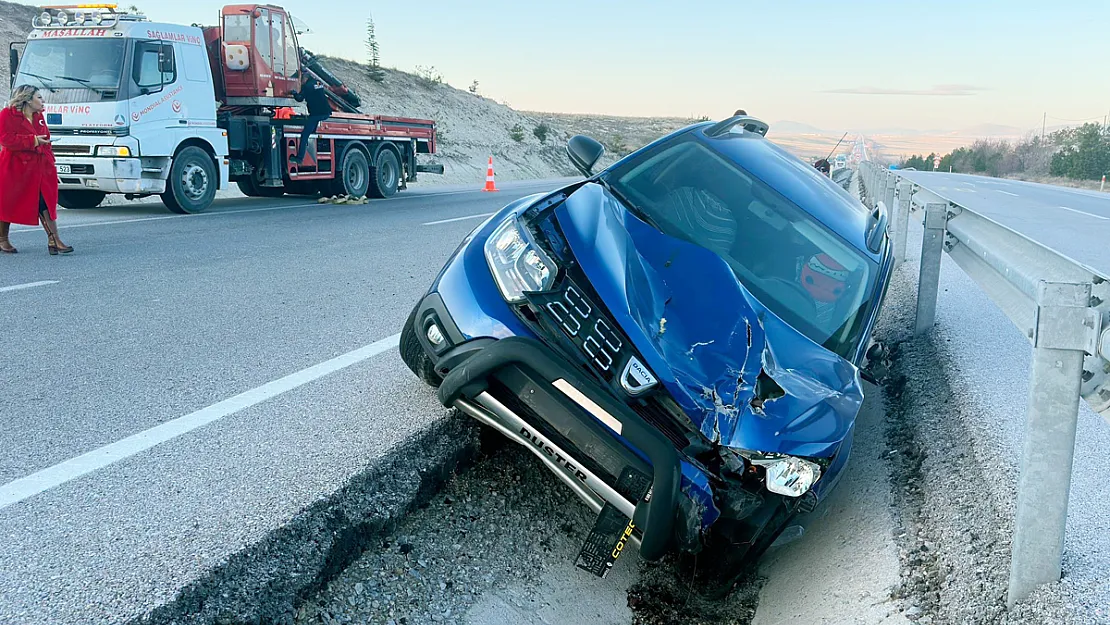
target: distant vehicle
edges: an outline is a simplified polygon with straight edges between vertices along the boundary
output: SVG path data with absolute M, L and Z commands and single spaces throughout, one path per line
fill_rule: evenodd
M 850 453 L 856 416 L 862 402 L 870 339 L 893 269 L 885 212 L 871 212 L 827 177 L 764 137 L 769 127 L 758 119 L 739 115 L 718 123 L 701 122 L 664 136 L 600 172 L 592 171 L 605 149 L 596 140 L 576 135 L 566 144 L 570 160 L 587 178 L 551 192 L 515 199 L 468 234 L 416 304 L 401 330 L 400 351 L 405 364 L 438 392 L 439 400 L 531 450 L 600 517 L 578 560 L 579 567 L 603 576 L 631 543 L 650 561 L 671 551 L 702 554 L 698 571 L 716 570 L 727 587 L 789 528 L 794 536 L 839 481 Z
M 69 208 L 93 208 L 108 194 L 124 194 L 128 199 L 159 195 L 169 210 L 178 213 L 200 213 L 210 207 L 216 192 L 234 182 L 249 196 L 275 197 L 287 193 L 389 197 L 416 179 L 417 172 L 443 173 L 442 166 L 417 166 L 416 155 L 436 153 L 435 121 L 361 114 L 358 110 L 360 100 L 299 45 L 293 17 L 278 6 L 254 4 L 224 6 L 219 26 L 204 27 L 152 22 L 140 14 L 118 11 L 113 3 L 50 7 L 34 20 L 22 58 L 14 47 L 9 61 L 13 83 L 38 85 L 47 91 L 46 121 L 59 142 L 54 144 L 60 187 L 60 205 Z M 305 117 L 287 114 L 297 103 L 290 93 L 301 85 L 293 76 L 299 69 L 324 83 L 335 115 L 321 123 L 302 167 L 288 162 L 296 152 Z

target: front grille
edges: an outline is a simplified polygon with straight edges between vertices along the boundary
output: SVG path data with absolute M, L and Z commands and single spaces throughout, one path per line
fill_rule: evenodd
M 550 218 L 542 227 L 546 241 L 545 250 L 557 258 L 565 271 L 565 277 L 548 293 L 533 294 L 528 298 L 533 319 L 523 319 L 539 334 L 547 338 L 559 352 L 569 356 L 618 400 L 630 406 L 639 417 L 659 431 L 680 451 L 686 449 L 700 433 L 662 385 L 639 398 L 630 397 L 620 384 L 619 375 L 631 356 L 645 362 L 621 327 L 617 325 L 583 270 L 573 258 L 556 221 Z M 609 367 L 603 368 L 572 339 L 547 307 L 550 303 L 561 298 L 569 286 L 581 293 L 588 305 L 596 308 L 596 316 L 611 326 L 614 333 L 623 344 L 616 361 Z
M 52 151 L 56 154 L 79 155 L 86 155 L 91 153 L 91 146 L 87 145 L 60 145 L 56 144 L 52 146 Z

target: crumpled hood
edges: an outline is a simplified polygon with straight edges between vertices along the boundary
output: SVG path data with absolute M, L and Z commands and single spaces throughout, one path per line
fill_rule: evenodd
M 730 447 L 803 456 L 829 457 L 849 432 L 864 398 L 857 368 L 850 363 L 811 341 L 765 309 L 737 280 L 725 261 L 710 251 L 662 233 L 632 215 L 600 185 L 586 183 L 555 211 L 555 217 L 584 273 L 653 372 L 707 439 Z

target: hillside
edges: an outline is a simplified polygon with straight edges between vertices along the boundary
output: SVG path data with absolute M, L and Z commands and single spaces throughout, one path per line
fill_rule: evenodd
M 328 69 L 361 96 L 363 112 L 433 119 L 437 122 L 438 152 L 430 159 L 445 166 L 444 176 L 428 175 L 421 178 L 421 183 L 430 182 L 468 183 L 484 180 L 489 156 L 494 158 L 495 172 L 498 180 L 532 179 L 555 176 L 572 176 L 577 174 L 564 153 L 565 141 L 577 131 L 570 127 L 514 110 L 489 98 L 397 70 L 385 69 L 385 80 L 379 84 L 368 78 L 367 66 L 346 60 L 321 57 Z M 544 143 L 537 138 L 533 131 L 544 120 L 550 128 Z M 519 130 L 518 141 L 511 137 L 514 127 Z
M 4 79 L 0 81 L 0 95 L 5 105 L 10 94 L 7 57 L 9 45 L 12 41 L 24 41 L 31 27 L 32 21 L 40 12 L 36 7 L 22 4 L 0 1 L 0 43 L 3 47 L 4 61 L 2 66 Z

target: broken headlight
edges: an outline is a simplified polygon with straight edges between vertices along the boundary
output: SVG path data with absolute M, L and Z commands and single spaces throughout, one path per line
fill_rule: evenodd
M 554 262 L 526 235 L 515 216 L 510 216 L 497 227 L 486 242 L 484 249 L 485 257 L 499 289 L 505 300 L 512 304 L 524 301 L 524 293 L 548 290 L 553 286 L 557 270 Z
M 753 464 L 764 466 L 766 472 L 765 485 L 770 492 L 791 497 L 798 497 L 804 495 L 820 477 L 821 471 L 819 465 L 799 458 L 789 456 L 784 458 L 753 461 Z
M 807 493 L 822 475 L 822 467 L 817 463 L 801 458 L 792 456 L 772 454 L 762 454 L 758 452 L 741 452 L 751 465 L 763 467 L 765 475 L 765 486 L 770 492 L 790 497 L 799 497 Z

